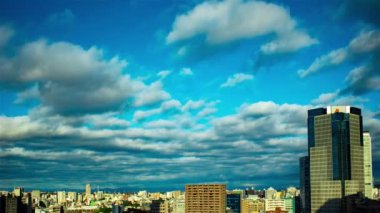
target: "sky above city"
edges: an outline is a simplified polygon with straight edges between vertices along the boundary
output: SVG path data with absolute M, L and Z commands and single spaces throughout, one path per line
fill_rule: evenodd
M 185 183 L 226 183 L 229 189 L 251 187 L 257 188 L 299 186 L 299 157 L 307 155 L 307 110 L 328 105 L 349 105 L 362 108 L 364 130 L 369 130 L 372 136 L 373 169 L 375 178 L 380 181 L 380 14 L 380 2 L 375 0 L 319 1 L 289 0 L 258 1 L 246 0 L 201 1 L 169 0 L 91 1 L 1 0 L 0 8 L 0 188 L 24 187 L 30 189 L 83 189 L 86 182 L 101 188 L 160 191 L 184 189 Z

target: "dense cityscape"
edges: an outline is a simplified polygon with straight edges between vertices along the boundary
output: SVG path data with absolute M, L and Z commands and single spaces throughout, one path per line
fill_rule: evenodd
M 0 0 L 0 213 L 298 213 L 380 213 L 380 0 L 92 0 Z
M 263 190 L 243 189 L 227 190 L 227 185 L 214 183 L 206 184 L 187 184 L 184 191 L 155 192 L 141 191 L 134 193 L 109 193 L 98 190 L 94 192 L 90 184 L 86 184 L 84 192 L 63 191 L 53 192 L 43 192 L 36 190 L 25 192 L 20 186 L 11 192 L 2 191 L 0 199 L 0 212 L 33 212 L 37 213 L 58 212 L 141 212 L 164 213 L 199 213 L 203 212 L 228 213 L 260 213 L 337 212 L 380 212 L 380 199 L 379 188 L 374 187 L 372 172 L 372 162 L 371 137 L 369 131 L 363 131 L 361 109 L 349 106 L 329 106 L 325 108 L 320 108 L 308 110 L 308 139 L 309 155 L 300 159 L 300 187 L 289 187 L 284 190 L 277 190 L 271 187 Z

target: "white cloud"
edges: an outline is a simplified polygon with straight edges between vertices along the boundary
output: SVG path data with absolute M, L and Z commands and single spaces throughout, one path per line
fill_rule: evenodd
M 319 71 L 324 68 L 335 66 L 339 65 L 350 58 L 353 58 L 359 55 L 368 54 L 375 54 L 376 56 L 376 52 L 380 47 L 380 31 L 376 30 L 366 31 L 360 33 L 359 35 L 352 39 L 347 47 L 340 48 L 332 51 L 325 55 L 323 55 L 315 59 L 309 67 L 305 69 L 298 70 L 299 77 L 303 78 L 308 76 Z M 363 67 L 359 68 L 363 71 Z M 354 71 L 358 73 L 358 70 Z
M 180 72 L 181 75 L 193 75 L 193 73 L 191 69 L 189 68 L 182 68 Z
M 197 117 L 202 118 L 210 115 L 215 113 L 216 111 L 217 113 L 217 108 L 213 107 L 207 107 L 205 108 L 199 112 L 197 113 Z
M 341 91 L 337 89 L 337 91 L 329 93 L 323 93 L 317 98 L 312 100 L 311 103 L 316 106 L 315 107 L 319 106 L 324 107 L 328 105 L 347 105 L 362 106 L 364 103 L 370 101 L 367 99 L 362 97 L 349 95 L 340 95 Z
M 181 109 L 183 111 L 195 110 L 200 108 L 205 105 L 206 102 L 204 100 L 192 101 L 194 100 L 190 100 L 186 102 Z
M 177 16 L 173 24 L 172 31 L 166 36 L 166 42 L 169 44 L 189 39 L 198 36 L 205 36 L 206 42 L 210 44 L 221 44 L 243 39 L 253 38 L 274 33 L 278 37 L 273 41 L 264 45 L 261 48 L 265 54 L 279 53 L 284 52 L 292 52 L 304 47 L 317 43 L 317 40 L 312 38 L 308 35 L 300 30 L 296 28 L 297 23 L 291 17 L 286 9 L 276 4 L 259 1 L 226 0 L 224 1 L 214 1 L 204 2 L 198 5 L 190 11 L 185 14 Z
M 298 31 L 294 32 L 293 32 L 285 34 L 273 41 L 261 46 L 261 51 L 265 54 L 283 53 L 290 52 L 294 52 L 305 47 L 319 43 L 317 39 L 312 38 L 308 35 L 305 33 Z
M 358 36 L 351 41 L 349 45 L 349 49 L 353 52 L 357 53 L 361 53 L 370 52 L 379 48 L 380 46 L 380 31 L 378 30 L 374 30 L 372 31 L 365 31 L 361 32 Z
M 298 70 L 298 75 L 302 78 L 309 76 L 311 74 L 318 72 L 320 69 L 325 68 L 331 66 L 338 65 L 340 64 L 347 59 L 349 53 L 348 53 L 346 48 L 339 48 L 341 49 L 334 50 L 329 53 L 326 55 L 321 56 L 314 60 L 314 62 L 305 70 Z
M 120 59 L 116 56 L 108 60 L 104 58 L 102 50 L 95 47 L 84 49 L 80 46 L 65 42 L 48 43 L 45 39 L 28 43 L 22 46 L 14 58 L 5 58 L 0 70 L 1 77 L 0 81 L 4 87 L 21 91 L 18 96 L 18 102 L 22 102 L 29 98 L 38 98 L 43 106 L 50 107 L 52 112 L 63 114 L 71 114 L 102 113 L 106 111 L 116 111 L 121 109 L 126 100 L 135 96 L 137 92 L 151 88 L 140 81 L 131 79 L 129 75 L 121 73 L 128 63 L 124 60 Z M 166 94 L 162 91 L 157 91 L 161 85 L 151 85 L 156 92 L 155 94 Z
M 219 118 L 213 120 L 213 124 L 216 131 L 220 136 L 227 137 L 239 138 L 243 137 L 248 139 L 251 138 L 261 139 L 291 135 L 295 136 L 305 134 L 306 132 L 306 119 L 308 106 L 305 106 L 293 104 L 281 104 L 281 105 L 271 102 L 259 102 L 251 104 L 243 104 L 235 115 L 231 115 Z
M 171 74 L 171 71 L 169 70 L 165 70 L 158 72 L 157 75 L 159 77 L 162 79 L 166 78 L 167 76 Z
M 151 116 L 160 114 L 172 109 L 177 109 L 179 110 L 181 106 L 181 104 L 179 101 L 175 100 L 169 100 L 162 103 L 161 104 L 159 108 L 157 108 L 149 110 L 139 110 L 135 111 L 133 118 L 134 121 L 139 121 L 147 118 Z
M 140 92 L 139 91 L 135 97 L 134 104 L 134 106 L 138 107 L 148 105 L 150 105 L 161 102 L 161 101 L 166 100 L 170 98 L 170 94 L 166 92 L 163 90 L 163 86 L 161 81 L 156 81 L 149 85 L 142 88 Z
M 178 127 L 178 123 L 176 121 L 172 120 L 166 120 L 161 119 L 153 121 L 152 121 L 145 124 L 143 125 L 149 128 L 174 128 Z
M 337 97 L 338 93 L 339 92 L 333 92 L 331 93 L 325 93 L 321 94 L 318 98 L 312 100 L 312 103 L 318 105 L 329 105 L 329 103 L 330 103 Z
M 228 80 L 219 87 L 232 87 L 239 83 L 250 80 L 251 80 L 255 77 L 253 75 L 241 73 L 237 73 L 235 74 L 227 79 Z

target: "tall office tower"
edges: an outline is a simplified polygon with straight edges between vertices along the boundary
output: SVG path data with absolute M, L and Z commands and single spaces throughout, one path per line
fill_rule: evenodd
M 86 194 L 87 195 L 91 195 L 91 185 L 90 184 L 86 184 L 85 190 Z
M 301 212 L 305 213 L 306 212 L 310 212 L 310 165 L 309 156 L 305 156 L 300 158 L 300 192 L 301 208 Z
M 185 209 L 186 213 L 197 213 L 201 212 L 216 213 L 225 213 L 226 209 L 226 184 L 201 184 L 199 185 L 186 185 L 185 188 L 186 192 L 185 193 Z
M 363 133 L 363 137 L 364 157 L 364 178 L 365 188 L 364 193 L 365 197 L 372 199 L 373 199 L 373 191 L 372 193 L 373 187 L 372 167 L 372 163 L 371 144 L 371 138 L 370 133 L 366 131 L 366 132 Z
M 226 198 L 227 198 L 226 202 L 228 203 L 226 204 L 229 209 L 232 210 L 233 213 L 240 213 L 241 211 L 241 194 L 239 193 L 228 193 Z
M 313 109 L 308 111 L 308 150 L 310 162 L 311 212 L 347 212 L 346 206 L 345 197 L 360 192 L 364 192 L 364 178 L 363 155 L 363 135 L 361 109 L 348 106 L 328 106 L 330 107 Z

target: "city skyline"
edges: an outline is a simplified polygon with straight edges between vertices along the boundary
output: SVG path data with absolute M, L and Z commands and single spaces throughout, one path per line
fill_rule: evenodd
M 0 189 L 9 189 L 17 185 L 29 189 L 83 189 L 83 183 L 90 183 L 93 191 L 96 187 L 112 189 L 163 191 L 183 189 L 185 184 L 209 183 L 224 183 L 231 189 L 251 187 L 259 188 L 299 186 L 299 158 L 307 155 L 307 110 L 332 105 L 348 105 L 362 109 L 363 130 L 371 132 L 373 176 L 380 183 L 380 24 L 380 3 L 368 0 L 358 2 L 354 0 L 325 2 L 228 0 L 220 1 L 102 1 L 82 2 L 71 0 L 64 2 L 5 0 L 0 3 L 0 121 Z

